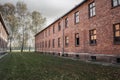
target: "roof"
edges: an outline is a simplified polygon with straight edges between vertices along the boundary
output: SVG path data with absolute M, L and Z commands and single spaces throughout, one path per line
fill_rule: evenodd
M 74 10 L 79 7 L 83 4 L 89 0 L 83 0 L 83 1 L 73 8 L 65 14 L 63 15 L 52 23 L 42 30 L 35 35 L 36 36 L 40 33 L 46 29 L 50 26 L 57 22 L 58 21 L 62 18 L 69 14 L 70 13 Z
M 4 20 L 2 17 L 2 14 L 0 12 L 0 20 L 7 34 L 9 35 L 9 33 L 5 25 Z

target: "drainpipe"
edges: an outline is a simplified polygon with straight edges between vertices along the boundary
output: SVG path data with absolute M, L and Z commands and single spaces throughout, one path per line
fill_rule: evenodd
M 62 31 L 62 35 L 63 41 L 62 39 L 63 43 L 62 46 L 63 44 L 62 49 L 62 54 L 64 54 L 64 20 L 62 20 L 62 19 L 61 17 L 61 21 L 63 21 L 63 23 L 62 27 L 63 25 Z

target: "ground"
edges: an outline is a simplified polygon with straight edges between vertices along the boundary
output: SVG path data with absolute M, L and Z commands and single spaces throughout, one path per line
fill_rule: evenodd
M 38 54 L 34 53 L 9 53 L 9 54 L 0 60 L 0 80 L 120 80 L 120 68 L 118 67 L 105 66 L 94 64 L 87 63 L 85 62 L 77 61 L 69 59 L 64 59 L 62 58 L 49 55 Z

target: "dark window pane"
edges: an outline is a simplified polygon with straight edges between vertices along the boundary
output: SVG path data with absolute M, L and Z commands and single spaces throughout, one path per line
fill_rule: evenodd
M 55 33 L 55 26 L 53 26 L 53 33 Z
M 116 43 L 120 43 L 120 37 L 116 37 L 114 38 L 115 42 Z
M 68 27 L 68 18 L 66 18 L 65 21 L 65 27 Z
M 60 31 L 61 30 L 61 26 L 59 21 L 58 26 L 58 31 Z
M 58 47 L 60 47 L 60 38 L 58 38 Z
M 49 41 L 49 49 L 50 47 L 50 39 Z
M 53 39 L 53 49 L 55 46 L 55 39 Z
M 76 33 L 75 36 L 75 44 L 77 47 L 80 43 L 79 42 L 79 33 Z
M 77 43 L 75 44 L 79 45 L 79 38 L 77 38 Z

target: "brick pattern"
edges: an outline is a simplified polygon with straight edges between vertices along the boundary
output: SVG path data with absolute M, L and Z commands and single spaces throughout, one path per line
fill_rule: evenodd
M 114 41 L 113 30 L 113 24 L 120 23 L 120 6 L 114 7 L 113 9 L 111 0 L 88 0 L 83 4 L 81 5 L 77 8 L 73 10 L 68 14 L 60 19 L 56 21 L 52 24 L 43 30 L 38 34 L 35 37 L 35 43 L 36 51 L 41 52 L 58 52 L 58 53 L 63 51 L 63 47 L 64 48 L 64 52 L 75 53 L 83 53 L 100 54 L 109 54 L 120 55 L 120 45 L 115 45 L 113 39 Z M 97 39 L 96 38 L 97 44 L 95 45 L 90 45 L 90 40 L 89 31 L 95 29 L 96 29 L 96 33 Z M 95 9 L 96 15 L 92 17 L 89 17 L 89 4 L 93 2 L 94 1 L 95 3 Z M 79 46 L 75 46 L 75 34 L 78 33 L 79 33 L 80 40 L 80 44 Z M 74 14 L 78 11 L 79 11 L 79 23 L 75 24 L 75 18 Z M 65 46 L 65 36 L 68 36 L 69 38 L 69 45 L 67 46 Z M 68 27 L 65 27 L 65 19 L 68 18 Z M 49 44 L 49 39 L 50 41 L 50 47 L 46 46 L 48 47 L 43 46 L 47 40 L 47 44 Z M 55 46 L 53 49 L 52 44 L 52 40 L 55 39 Z M 59 32 L 58 29 L 58 24 L 59 22 L 61 26 L 61 30 Z M 60 45 L 62 46 L 58 47 L 58 38 L 60 38 Z M 53 26 L 55 26 L 54 28 L 55 32 L 53 34 Z M 64 33 L 64 37 L 63 35 Z
M 3 20 L 1 16 L 1 13 L 0 16 L 0 53 L 5 52 L 7 50 L 7 46 L 8 40 L 7 41 L 8 38 L 8 34 L 4 25 Z

